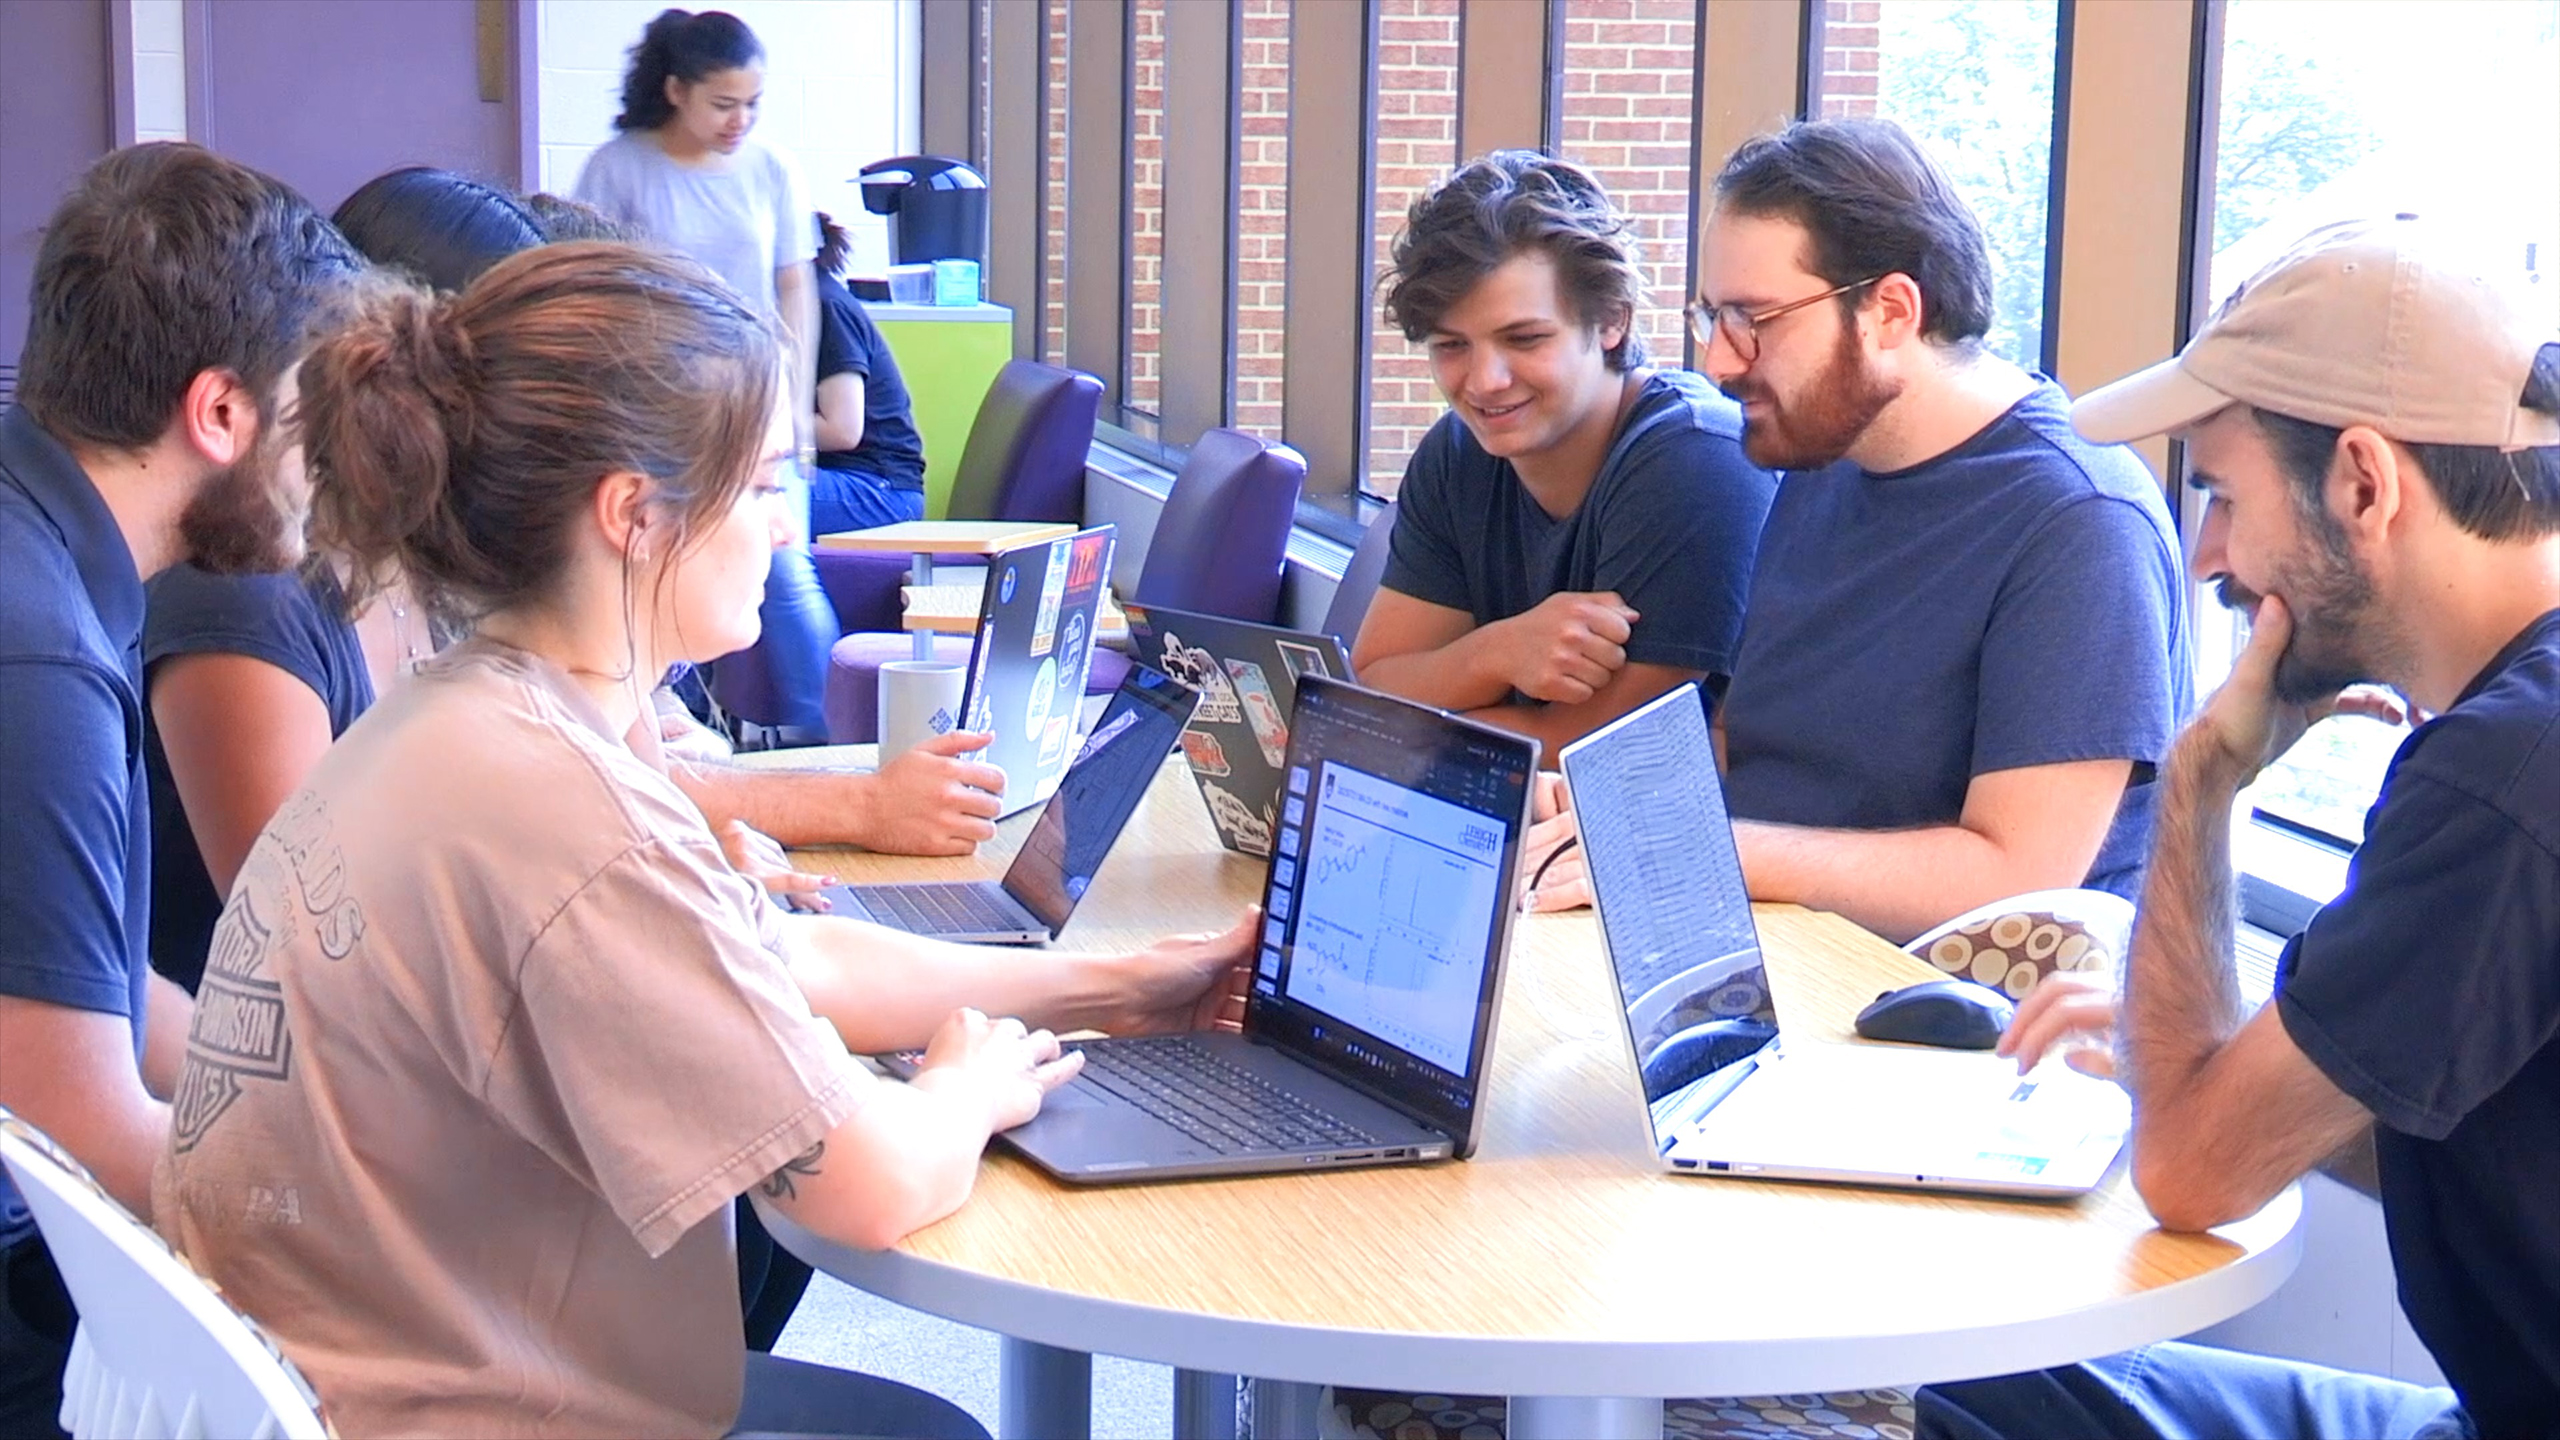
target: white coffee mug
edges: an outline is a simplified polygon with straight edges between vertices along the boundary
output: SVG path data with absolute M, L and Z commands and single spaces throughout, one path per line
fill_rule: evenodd
M 883 764 L 919 743 L 958 728 L 964 687 L 963 666 L 956 662 L 903 660 L 882 663 L 878 675 L 878 722 L 879 760 Z

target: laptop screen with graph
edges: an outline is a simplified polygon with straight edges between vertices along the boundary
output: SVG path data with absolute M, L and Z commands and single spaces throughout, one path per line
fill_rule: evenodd
M 1527 792 L 1535 744 L 1343 685 L 1302 680 L 1293 720 L 1249 1028 L 1343 1078 L 1388 1095 L 1453 1132 L 1465 1133 L 1488 1046 Z

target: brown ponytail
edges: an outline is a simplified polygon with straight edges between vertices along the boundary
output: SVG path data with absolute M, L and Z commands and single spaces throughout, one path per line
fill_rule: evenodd
M 299 414 L 312 487 L 312 543 L 348 562 L 350 603 L 359 609 L 397 566 L 436 614 L 460 622 L 541 598 L 566 571 L 574 528 L 604 475 L 631 470 L 655 481 L 655 501 L 674 512 L 679 549 L 697 523 L 727 510 L 750 479 L 774 400 L 779 350 L 773 329 L 689 260 L 619 243 L 570 243 L 540 247 L 502 261 L 460 296 L 440 299 L 404 282 L 378 281 L 348 322 L 314 348 L 301 367 Z

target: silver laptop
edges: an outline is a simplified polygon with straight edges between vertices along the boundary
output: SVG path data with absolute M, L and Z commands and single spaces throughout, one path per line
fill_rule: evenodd
M 837 886 L 821 891 L 841 914 L 936 938 L 985 943 L 1037 943 L 1056 938 L 1089 888 L 1104 859 L 1161 768 L 1196 703 L 1197 693 L 1150 668 L 1133 665 L 1001 880 Z
M 1071 755 L 1092 654 L 1099 603 L 1110 568 L 1116 528 L 1104 524 L 1067 537 L 1005 551 L 989 559 L 963 698 L 961 727 L 995 737 L 975 758 L 1004 770 L 1007 784 L 1000 798 L 1000 816 L 1009 816 L 1047 799 L 1058 789 Z
M 1565 748 L 1560 756 L 1577 813 L 1588 873 L 1659 1158 L 1674 1173 L 1815 1180 L 2051 1197 L 2079 1196 L 2101 1183 L 2123 1147 L 2131 1119 L 2124 1091 L 2051 1060 L 2025 1076 L 1997 1055 L 1893 1045 L 1782 1042 L 1699 696 L 1688 684 Z
M 1187 763 L 1224 847 L 1256 858 L 1269 857 L 1279 822 L 1281 783 L 1297 680 L 1303 675 L 1353 680 L 1347 650 L 1339 638 L 1157 606 L 1125 606 L 1138 657 L 1202 692 L 1202 700 L 1181 740 Z
M 1300 683 L 1288 754 L 1282 824 L 1265 884 L 1266 921 L 1242 1033 L 1116 1038 L 1083 1043 L 1084 1071 L 1049 1097 L 1040 1115 L 1002 1138 L 1037 1165 L 1064 1180 L 1093 1183 L 1429 1161 L 1472 1154 L 1478 1142 L 1537 742 L 1406 702 L 1311 676 Z

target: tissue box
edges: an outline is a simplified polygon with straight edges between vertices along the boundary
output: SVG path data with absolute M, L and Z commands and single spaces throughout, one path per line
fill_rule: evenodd
M 965 306 L 980 303 L 980 268 L 977 262 L 965 259 L 943 259 L 932 262 L 932 304 L 939 306 Z

